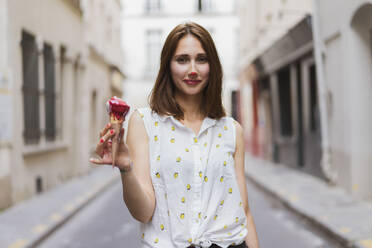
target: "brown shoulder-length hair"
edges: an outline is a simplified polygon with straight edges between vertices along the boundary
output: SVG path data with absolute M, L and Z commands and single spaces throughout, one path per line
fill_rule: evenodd
M 176 102 L 175 95 L 175 86 L 172 79 L 170 67 L 170 63 L 180 39 L 187 35 L 192 35 L 200 41 L 202 46 L 206 53 L 208 60 L 210 69 L 208 82 L 206 87 L 204 88 L 201 106 L 201 111 L 204 116 L 214 119 L 219 119 L 222 117 L 226 116 L 225 110 L 222 104 L 222 79 L 223 75 L 222 68 L 216 48 L 211 36 L 207 30 L 201 26 L 193 22 L 187 22 L 176 26 L 169 34 L 165 42 L 161 53 L 160 68 L 153 88 L 150 95 L 150 106 L 153 111 L 160 115 L 169 115 L 174 117 L 177 119 L 184 119 L 184 112 L 180 105 Z

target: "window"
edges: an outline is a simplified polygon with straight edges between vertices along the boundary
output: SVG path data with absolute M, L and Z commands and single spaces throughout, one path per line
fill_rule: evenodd
M 50 141 L 55 140 L 56 134 L 56 110 L 55 77 L 55 59 L 52 47 L 48 44 L 44 44 L 43 54 L 44 58 L 44 73 L 45 95 L 45 134 L 46 140 Z
M 146 0 L 145 9 L 147 14 L 148 13 L 159 13 L 161 9 L 161 1 L 159 0 Z
M 24 119 L 24 141 L 26 145 L 33 144 L 39 144 L 41 139 L 45 139 L 47 141 L 55 141 L 57 132 L 56 123 L 56 100 L 57 96 L 56 89 L 55 66 L 55 58 L 53 48 L 51 45 L 44 43 L 42 53 L 39 53 L 38 47 L 34 36 L 23 30 L 21 44 L 22 54 L 23 76 L 23 85 L 22 89 L 23 93 Z M 44 63 L 42 69 L 44 77 L 44 80 L 39 82 L 39 56 L 42 56 Z
M 210 0 L 198 0 L 198 12 L 211 12 L 212 8 L 212 1 Z
M 24 31 L 23 30 L 21 43 L 22 49 L 23 80 L 23 88 L 22 86 L 23 94 L 24 118 L 24 133 L 23 133 L 26 144 L 35 144 L 39 142 L 40 138 L 40 130 L 39 95 L 38 58 L 38 51 L 36 42 L 34 36 Z
M 147 55 L 146 76 L 154 76 L 157 71 L 159 67 L 160 63 L 161 43 L 161 30 L 147 30 L 146 35 L 146 47 Z

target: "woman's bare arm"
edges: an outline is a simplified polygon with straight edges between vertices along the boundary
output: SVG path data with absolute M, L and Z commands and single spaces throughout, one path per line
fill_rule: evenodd
M 243 204 L 247 219 L 247 224 L 248 234 L 246 237 L 246 242 L 249 248 L 259 248 L 258 239 L 256 229 L 253 218 L 251 214 L 248 202 L 248 195 L 247 191 L 245 174 L 244 165 L 245 154 L 244 137 L 243 130 L 241 126 L 236 122 L 235 127 L 236 125 L 236 150 L 234 155 L 236 176 Z
M 131 116 L 129 121 L 126 142 L 129 149 L 130 158 L 133 163 L 133 167 L 131 171 L 122 174 L 123 198 L 128 209 L 133 217 L 142 223 L 146 223 L 150 221 L 153 215 L 155 207 L 155 195 L 151 180 L 150 172 L 149 149 L 149 141 L 142 118 L 136 110 Z

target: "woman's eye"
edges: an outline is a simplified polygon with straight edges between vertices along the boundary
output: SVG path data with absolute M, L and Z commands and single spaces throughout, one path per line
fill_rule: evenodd
M 203 63 L 208 62 L 208 59 L 205 57 L 200 57 L 196 60 Z
M 175 60 L 179 63 L 184 63 L 188 60 L 185 58 L 184 58 L 180 57 L 182 58 L 178 58 Z

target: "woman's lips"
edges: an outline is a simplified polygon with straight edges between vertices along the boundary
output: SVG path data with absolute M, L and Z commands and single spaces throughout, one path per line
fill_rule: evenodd
M 185 83 L 189 85 L 195 85 L 201 82 L 201 80 L 184 80 Z

